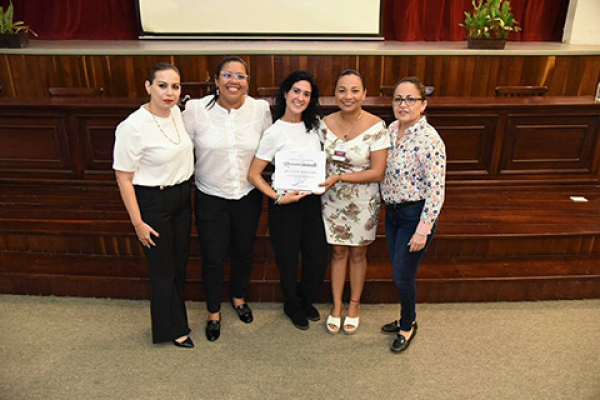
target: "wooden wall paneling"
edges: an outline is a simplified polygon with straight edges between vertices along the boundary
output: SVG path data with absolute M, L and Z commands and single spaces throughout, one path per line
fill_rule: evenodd
M 25 111 L 17 114 L 9 113 L 0 113 L 0 168 L 4 175 L 19 176 L 29 176 L 39 179 L 55 177 L 74 177 L 70 147 L 68 142 L 67 129 L 68 121 L 65 115 L 41 112 Z
M 258 87 L 275 86 L 273 77 L 277 74 L 274 69 L 273 56 L 269 55 L 257 55 L 253 56 L 250 56 L 248 63 L 250 69 L 249 74 L 251 75 L 251 79 L 249 83 L 249 93 L 252 95 L 256 95 Z
M 15 97 L 14 89 L 12 86 L 11 71 L 10 73 L 9 59 L 8 55 L 2 54 L 0 57 L 0 86 L 2 87 L 2 91 L 0 95 L 5 96 Z
M 578 95 L 595 95 L 597 85 L 600 81 L 600 58 L 589 56 L 582 56 L 581 61 L 584 65 L 581 75 L 581 85 L 578 91 Z
M 9 66 L 11 74 L 11 85 L 14 91 L 15 97 L 22 97 L 37 96 L 42 92 L 41 85 L 36 82 L 38 80 L 43 78 L 37 71 L 28 71 L 38 65 L 39 56 L 27 57 L 23 55 L 11 55 L 9 58 Z M 36 72 L 36 74 L 31 74 L 31 72 Z
M 371 56 L 358 56 L 358 62 L 359 66 L 358 69 L 363 76 L 365 80 L 367 92 L 367 96 L 378 96 L 380 87 L 382 84 L 383 78 L 381 75 L 382 68 L 381 65 L 381 57 Z
M 407 76 L 409 72 L 409 67 L 406 58 L 390 56 L 385 56 L 383 59 L 383 74 L 382 81 L 380 86 L 394 86 L 401 77 Z M 431 65 L 429 64 L 425 62 L 425 65 Z M 377 90 L 379 91 L 379 87 Z
M 77 113 L 73 116 L 76 120 L 77 134 L 77 141 L 79 146 L 78 153 L 82 155 L 83 160 L 82 173 L 83 178 L 91 179 L 114 180 L 114 173 L 112 169 L 114 143 L 116 126 L 126 118 L 129 114 L 128 110 L 118 110 L 117 112 L 105 113 Z
M 253 79 L 250 84 L 250 94 L 255 95 L 257 86 L 277 86 L 286 75 L 296 69 L 307 69 L 316 75 L 324 94 L 331 95 L 333 88 L 333 82 L 340 71 L 347 68 L 362 69 L 366 78 L 368 93 L 377 93 L 380 85 L 393 85 L 403 76 L 415 75 L 421 78 L 425 83 L 436 87 L 436 96 L 492 96 L 494 87 L 498 85 L 546 85 L 550 88 L 548 95 L 593 95 L 600 76 L 600 56 L 472 56 L 468 55 L 444 56 L 392 56 L 370 55 L 353 56 L 241 55 L 248 62 Z M 2 55 L 0 66 L 0 84 L 8 97 L 48 97 L 47 88 L 51 86 L 84 87 L 104 87 L 108 97 L 145 97 L 143 83 L 150 67 L 159 61 L 172 62 L 180 68 L 185 81 L 204 81 L 207 71 L 212 78 L 223 55 L 165 56 L 142 55 L 138 56 L 79 55 L 46 56 L 30 55 Z
M 551 82 L 546 86 L 549 86 L 549 90 L 548 95 L 552 95 L 555 93 L 567 94 L 567 78 L 569 75 L 569 65 L 573 60 L 567 57 L 555 57 L 555 61 L 554 68 L 551 75 Z
M 50 60 L 52 64 L 51 74 L 49 77 L 48 86 L 46 90 L 50 87 L 89 87 L 89 78 L 88 80 L 87 75 L 85 56 L 79 55 L 61 55 L 59 56 L 52 56 Z M 40 64 L 41 68 L 45 67 L 41 62 Z M 40 56 L 45 58 L 47 56 Z
M 180 70 L 182 82 L 204 82 L 208 77 L 212 82 L 214 73 L 213 71 L 209 71 L 207 63 L 207 57 L 200 55 L 196 56 L 182 55 L 174 56 L 174 65 Z
M 493 147 L 498 119 L 498 115 L 480 115 L 476 117 L 472 115 L 456 113 L 451 115 L 437 112 L 428 115 L 428 120 L 436 129 L 445 142 L 447 155 L 447 172 L 448 176 L 464 175 L 469 176 L 482 176 L 491 174 L 491 165 L 493 154 Z
M 545 86 L 547 83 L 548 75 L 551 71 L 554 65 L 552 57 L 533 57 L 525 57 L 523 62 L 521 76 L 518 85 L 521 86 Z
M 542 119 L 541 115 L 509 115 L 501 170 L 501 174 L 534 174 L 546 173 L 562 175 L 583 174 L 591 174 L 594 161 L 594 150 L 597 138 L 596 121 L 598 117 L 590 116 L 545 115 Z

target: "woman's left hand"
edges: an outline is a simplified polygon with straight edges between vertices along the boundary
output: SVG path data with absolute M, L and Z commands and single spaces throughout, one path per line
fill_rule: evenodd
M 425 247 L 427 240 L 427 235 L 421 235 L 417 233 L 414 233 L 410 240 L 408 244 L 410 247 L 409 251 L 412 252 L 416 252 L 420 251 Z

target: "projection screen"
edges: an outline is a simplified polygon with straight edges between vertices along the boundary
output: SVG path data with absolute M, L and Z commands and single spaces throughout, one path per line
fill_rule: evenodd
M 382 0 L 235 0 L 231 1 L 215 0 L 137 0 L 138 8 L 138 15 L 142 36 L 215 36 L 268 37 L 277 36 L 292 37 L 296 36 L 309 37 L 345 36 L 378 38 L 381 34 L 381 12 Z

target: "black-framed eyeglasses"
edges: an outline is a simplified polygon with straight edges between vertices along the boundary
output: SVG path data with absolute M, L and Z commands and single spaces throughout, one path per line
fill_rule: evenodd
M 245 74 L 239 73 L 233 74 L 235 73 L 229 72 L 221 72 L 220 75 L 224 77 L 226 80 L 230 80 L 235 77 L 236 80 L 241 81 L 246 80 L 250 78 L 250 76 Z
M 409 106 L 414 106 L 417 102 L 418 101 L 422 101 L 426 99 L 424 98 L 416 98 L 409 96 L 405 98 L 398 96 L 393 99 L 394 106 L 395 105 L 400 105 L 404 102 Z

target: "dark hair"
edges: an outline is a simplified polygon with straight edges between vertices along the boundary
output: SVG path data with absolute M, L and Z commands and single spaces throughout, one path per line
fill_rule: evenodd
M 175 66 L 169 63 L 163 62 L 161 62 L 156 64 L 150 69 L 149 74 L 147 79 L 151 85 L 156 77 L 156 73 L 160 71 L 172 70 L 176 72 L 180 77 L 181 75 L 179 69 Z
M 273 116 L 274 120 L 280 119 L 285 114 L 286 108 L 286 100 L 285 96 L 291 89 L 294 84 L 299 81 L 308 81 L 311 86 L 311 94 L 309 104 L 302 114 L 302 119 L 308 132 L 317 127 L 319 123 L 320 108 L 319 105 L 319 90 L 314 75 L 308 71 L 302 70 L 293 72 L 287 76 L 281 84 L 278 91 L 273 108 Z
M 394 93 L 398 86 L 403 83 L 408 83 L 412 84 L 417 88 L 420 93 L 420 97 L 424 99 L 426 98 L 426 89 L 424 84 L 417 77 L 413 76 L 408 76 L 403 78 L 395 85 L 394 89 Z
M 343 76 L 354 75 L 360 78 L 363 87 L 363 91 L 366 87 L 366 86 L 364 78 L 359 72 L 353 69 L 346 69 L 339 74 L 334 83 L 334 94 L 336 86 L 337 88 L 338 82 Z
M 232 62 L 238 62 L 244 65 L 245 71 L 248 76 L 249 69 L 247 63 L 241 58 L 237 56 L 227 56 L 221 60 L 217 66 L 217 70 L 215 74 L 215 82 L 217 81 L 222 70 L 227 63 Z M 217 92 L 218 86 L 215 84 L 208 94 L 214 96 L 206 106 L 207 109 L 211 109 L 217 101 L 219 97 L 219 93 Z

